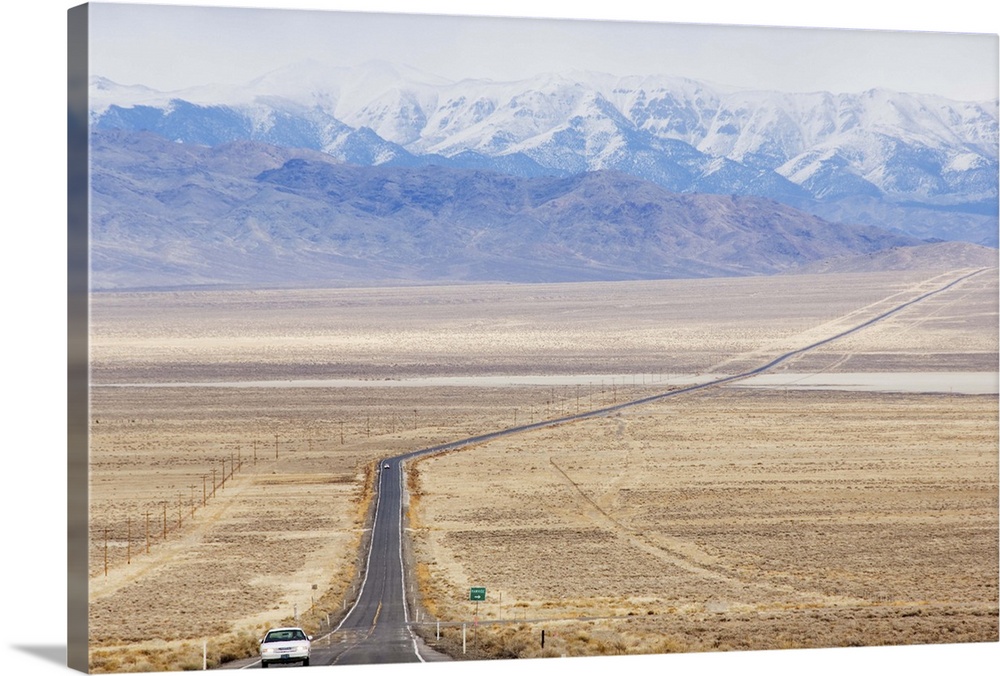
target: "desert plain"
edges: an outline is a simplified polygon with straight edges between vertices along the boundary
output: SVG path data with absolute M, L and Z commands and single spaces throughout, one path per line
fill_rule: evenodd
M 471 436 L 618 404 L 749 369 L 850 328 L 969 272 L 950 269 L 891 272 L 580 284 L 94 293 L 90 313 L 90 653 L 93 672 L 189 669 L 249 656 L 267 625 L 296 621 L 321 636 L 335 626 L 357 590 L 378 459 Z M 410 587 L 422 637 L 457 659 L 998 641 L 998 271 L 992 268 L 837 341 L 788 359 L 764 377 L 679 395 L 598 417 L 518 434 L 408 463 Z M 877 383 L 864 387 L 823 387 L 823 376 Z M 487 587 L 487 602 L 468 602 L 470 586 Z M 460 625 L 475 629 L 463 653 Z

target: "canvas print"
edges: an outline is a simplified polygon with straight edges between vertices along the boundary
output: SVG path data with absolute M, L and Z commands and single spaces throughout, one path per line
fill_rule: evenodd
M 562 658 L 998 641 L 998 108 L 996 35 L 89 3 L 70 10 L 70 420 L 70 667 L 96 673 Z

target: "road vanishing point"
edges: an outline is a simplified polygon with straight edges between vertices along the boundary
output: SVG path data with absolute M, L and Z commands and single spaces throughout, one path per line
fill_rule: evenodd
M 404 467 L 406 462 L 419 457 L 473 446 L 503 437 L 610 415 L 620 411 L 658 401 L 728 384 L 761 374 L 791 359 L 865 329 L 931 297 L 944 293 L 968 279 L 985 271 L 980 269 L 962 275 L 943 285 L 916 296 L 845 330 L 797 349 L 789 351 L 752 370 L 606 407 L 475 436 L 406 453 L 379 461 L 376 502 L 361 588 L 354 603 L 338 626 L 314 641 L 311 665 L 363 664 L 439 661 L 451 658 L 429 648 L 413 630 L 413 608 L 406 592 L 407 578 L 404 563 Z M 228 667 L 243 668 L 258 666 L 260 661 L 243 660 Z

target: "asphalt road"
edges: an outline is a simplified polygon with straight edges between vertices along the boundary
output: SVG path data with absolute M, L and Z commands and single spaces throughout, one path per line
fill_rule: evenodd
M 394 458 L 383 462 L 380 466 L 378 482 L 377 501 L 365 574 L 357 601 L 333 633 L 333 638 L 340 638 L 326 656 L 322 648 L 317 648 L 316 664 L 363 664 L 426 661 L 424 654 L 430 652 L 408 626 L 410 618 L 405 597 L 402 546 L 403 475 L 400 459 Z M 435 654 L 431 658 L 441 658 Z
M 926 299 L 944 292 L 981 271 L 976 271 L 914 298 L 851 328 L 796 350 L 790 351 L 761 366 L 746 372 L 608 407 L 564 417 L 511 428 L 414 451 L 384 460 L 380 464 L 376 507 L 365 575 L 357 601 L 340 624 L 330 635 L 321 637 L 314 643 L 311 665 L 417 662 L 449 659 L 429 648 L 409 628 L 410 614 L 406 603 L 402 548 L 403 525 L 403 466 L 406 461 L 421 456 L 474 445 L 505 436 L 602 416 L 655 401 L 733 382 L 760 374 L 790 359 L 866 328 Z M 259 666 L 259 661 L 244 661 L 235 667 Z
M 317 637 L 313 643 L 310 665 L 367 664 L 434 661 L 448 658 L 431 650 L 409 628 L 409 611 L 405 601 L 402 553 L 402 530 L 403 478 L 400 459 L 390 459 L 380 462 L 376 504 L 365 574 L 357 600 L 343 620 L 330 634 Z M 227 668 L 252 668 L 261 666 L 259 659 L 229 664 Z M 270 668 L 296 668 L 300 665 L 275 665 Z

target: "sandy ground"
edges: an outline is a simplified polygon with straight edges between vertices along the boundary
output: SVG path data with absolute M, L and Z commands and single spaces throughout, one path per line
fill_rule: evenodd
M 631 374 L 729 372 L 815 336 L 823 337 L 946 278 L 928 272 L 520 286 L 510 285 L 357 290 L 192 292 L 180 294 L 98 294 L 92 301 L 92 365 L 94 382 L 156 382 L 355 377 L 375 379 L 436 375 L 627 373 Z M 930 303 L 922 316 L 935 321 L 927 332 L 901 317 L 825 352 L 820 362 L 799 364 L 806 369 L 829 367 L 833 360 L 849 359 L 849 370 L 900 370 L 899 361 L 917 361 L 923 370 L 961 370 L 997 370 L 995 272 L 991 272 Z
M 479 609 L 479 621 L 525 618 L 532 623 L 504 627 L 528 635 L 546 627 L 569 639 L 547 647 L 556 654 L 595 654 L 621 642 L 629 652 L 690 651 L 997 640 L 997 407 L 995 397 L 886 395 L 830 392 L 786 393 L 726 390 L 648 406 L 615 416 L 542 431 L 419 462 L 416 466 L 412 520 L 417 529 L 417 560 L 426 562 L 427 605 L 445 620 L 473 623 L 476 606 L 466 600 L 470 586 L 486 586 L 491 596 Z M 543 619 L 616 618 L 599 622 L 553 623 Z M 540 645 L 525 641 L 525 656 L 543 655 Z
M 600 284 L 305 291 L 254 291 L 95 295 L 92 302 L 91 547 L 91 663 L 94 671 L 156 670 L 200 663 L 202 641 L 209 641 L 212 661 L 243 654 L 266 625 L 295 617 L 319 631 L 342 610 L 354 583 L 367 503 L 367 471 L 379 457 L 662 391 L 665 374 L 727 373 L 871 314 L 944 280 L 931 273 Z M 456 594 L 477 581 L 504 593 L 503 606 L 524 618 L 611 616 L 551 652 L 627 652 L 814 645 L 816 612 L 838 630 L 823 633 L 830 644 L 996 639 L 996 398 L 734 390 L 634 410 L 618 418 L 560 428 L 420 463 L 412 514 L 425 609 L 443 618 L 465 619 L 469 609 Z M 883 324 L 782 367 L 784 371 L 997 372 L 997 278 L 994 270 Z M 105 387 L 101 385 L 348 378 L 370 380 L 495 375 L 632 374 L 631 380 L 520 387 Z M 494 654 L 531 654 L 535 624 L 499 637 Z M 867 621 L 862 611 L 917 630 L 867 636 L 849 629 Z M 912 561 L 934 561 L 929 577 Z M 649 633 L 668 637 L 651 647 Z

